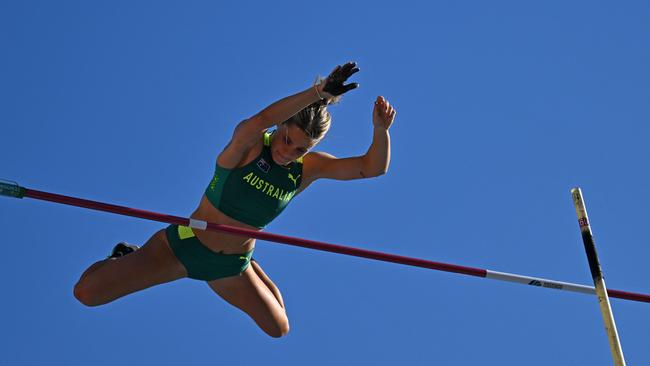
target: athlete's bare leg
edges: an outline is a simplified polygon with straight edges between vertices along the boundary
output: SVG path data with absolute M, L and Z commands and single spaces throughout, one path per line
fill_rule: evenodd
M 256 260 L 252 259 L 250 263 L 258 277 L 260 278 L 273 294 L 276 299 L 282 308 L 286 308 L 285 307 L 282 296 L 279 289 L 271 280 L 262 269 L 258 262 Z
M 164 229 L 156 233 L 138 250 L 122 257 L 100 261 L 87 268 L 74 288 L 74 295 L 82 303 L 89 306 L 95 306 L 105 304 L 128 294 L 145 289 L 149 287 L 182 278 L 187 276 L 185 268 L 175 257 L 168 244 Z
M 258 325 L 264 332 L 273 337 L 281 337 L 287 334 L 289 330 L 289 324 L 282 297 L 278 289 L 262 270 L 258 263 L 251 261 L 251 265 L 240 275 L 209 281 L 208 285 L 220 296 L 229 303 L 247 313 Z

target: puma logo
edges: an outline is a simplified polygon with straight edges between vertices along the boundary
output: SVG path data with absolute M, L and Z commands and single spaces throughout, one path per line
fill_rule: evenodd
M 297 179 L 302 175 L 298 175 L 297 177 L 294 177 L 290 172 L 288 175 L 288 178 L 294 182 L 294 186 L 297 186 Z

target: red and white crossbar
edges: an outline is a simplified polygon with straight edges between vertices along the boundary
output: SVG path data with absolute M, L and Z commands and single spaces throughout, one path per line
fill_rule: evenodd
M 94 201 L 29 189 L 17 186 L 12 187 L 5 184 L 0 186 L 0 194 L 20 198 L 25 197 L 91 209 L 167 223 L 181 225 L 203 230 L 222 232 L 306 248 L 383 261 L 442 271 L 523 284 L 540 287 L 590 294 L 595 294 L 595 288 L 590 286 L 514 274 L 451 264 L 350 247 L 264 232 L 224 225 L 220 225 L 200 220 L 152 212 Z M 650 303 L 650 295 L 617 290 L 609 289 L 607 291 L 610 297 Z

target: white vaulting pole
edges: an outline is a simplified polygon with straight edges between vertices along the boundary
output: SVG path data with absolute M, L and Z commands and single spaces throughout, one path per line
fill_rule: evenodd
M 620 342 L 604 279 L 598 258 L 592 233 L 587 214 L 586 208 L 580 188 L 576 187 L 571 190 L 573 200 L 589 265 L 605 326 L 613 359 L 616 366 L 625 366 L 625 361 Z

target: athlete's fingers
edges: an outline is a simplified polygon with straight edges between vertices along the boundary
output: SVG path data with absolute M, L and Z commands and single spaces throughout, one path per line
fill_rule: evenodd
M 343 93 L 347 92 L 348 91 L 356 88 L 360 86 L 359 85 L 358 83 L 351 83 L 343 86 L 344 89 Z
M 330 73 L 329 75 L 330 75 L 334 74 L 337 70 L 341 68 L 341 65 L 337 65 Z
M 345 85 L 344 84 L 351 75 L 359 71 L 359 69 L 355 62 L 349 62 L 343 65 L 338 65 L 330 74 L 326 79 L 322 90 L 334 96 L 338 96 L 358 87 L 359 87 L 359 83 L 352 83 Z
M 350 63 L 348 68 L 345 71 L 345 77 L 346 79 L 350 77 L 354 74 L 360 70 L 357 66 L 356 63 Z
M 358 70 L 356 62 L 347 62 L 347 63 L 343 65 L 343 74 L 347 77 L 351 76 L 351 75 L 357 71 L 352 71 L 356 68 L 358 72 Z

